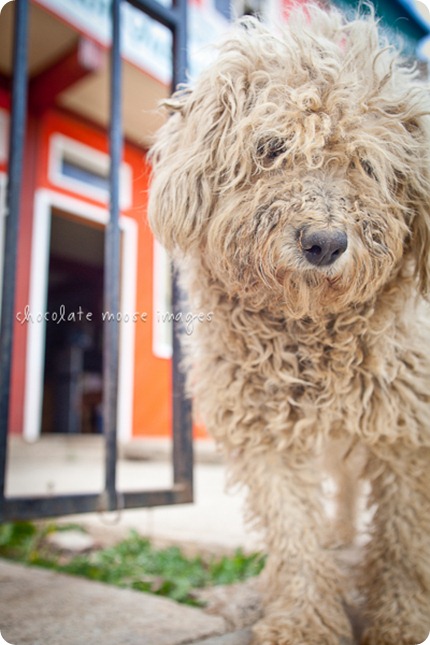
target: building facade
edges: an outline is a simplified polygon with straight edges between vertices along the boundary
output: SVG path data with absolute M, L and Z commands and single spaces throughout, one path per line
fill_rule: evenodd
M 104 326 L 120 320 L 120 362 L 118 412 L 118 437 L 123 443 L 139 437 L 167 436 L 170 432 L 171 416 L 170 396 L 171 316 L 169 294 L 169 265 L 163 250 L 154 242 L 146 221 L 145 209 L 150 171 L 145 154 L 161 118 L 156 109 L 157 103 L 170 92 L 170 33 L 124 2 L 123 69 L 124 156 L 121 171 L 121 311 L 106 312 L 103 305 L 104 232 L 108 216 L 108 179 L 109 163 L 107 129 L 109 109 L 109 0 L 31 0 L 30 9 L 29 60 L 29 94 L 18 259 L 12 377 L 10 431 L 35 441 L 42 433 L 102 433 L 101 408 L 102 384 L 102 340 Z M 206 64 L 209 54 L 205 45 L 227 29 L 232 18 L 243 13 L 259 12 L 271 23 L 287 18 L 290 0 L 244 0 L 233 5 L 222 0 L 195 0 L 190 5 L 190 77 Z M 12 66 L 11 61 L 14 2 L 7 3 L 0 15 L 0 278 L 2 273 L 6 215 L 5 207 Z M 401 26 L 411 55 L 418 55 L 430 33 L 425 14 L 418 14 L 410 2 L 380 2 L 377 8 L 388 24 Z M 183 312 L 183 325 L 194 312 Z M 205 436 L 203 429 L 195 428 L 195 436 Z M 358 4 L 344 1 L 341 6 Z
M 104 326 L 120 320 L 120 359 L 118 403 L 118 436 L 123 443 L 134 437 L 167 435 L 170 431 L 170 390 L 171 322 L 168 262 L 162 250 L 155 244 L 147 224 L 145 210 L 149 174 L 146 153 L 152 135 L 162 121 L 156 106 L 171 90 L 171 33 L 125 2 L 123 8 L 123 71 L 124 157 L 120 173 L 121 241 L 121 305 L 119 313 L 103 310 L 104 232 L 108 216 L 108 182 L 109 162 L 107 129 L 109 109 L 109 62 L 110 4 L 108 0 L 38 0 L 30 3 L 28 104 L 19 241 L 12 373 L 10 431 L 33 441 L 44 433 L 97 433 L 102 431 L 101 410 L 102 384 L 102 339 Z M 5 208 L 11 91 L 14 2 L 4 6 L 0 18 L 0 270 L 2 274 L 6 213 Z M 198 33 L 220 32 L 229 22 L 215 6 L 190 5 L 190 21 Z M 193 47 L 202 47 L 197 37 Z

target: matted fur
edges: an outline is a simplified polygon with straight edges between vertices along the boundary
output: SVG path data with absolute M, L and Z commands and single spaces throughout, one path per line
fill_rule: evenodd
M 248 517 L 265 532 L 268 556 L 264 578 L 265 616 L 254 630 L 256 643 L 267 645 L 334 645 L 357 642 L 367 645 L 411 645 L 424 640 L 430 628 L 430 412 L 429 314 L 422 309 L 430 281 L 430 94 L 395 50 L 382 42 L 372 13 L 347 23 L 338 11 L 309 6 L 293 11 L 284 32 L 275 35 L 254 19 L 245 19 L 220 48 L 217 59 L 192 88 L 180 89 L 167 104 L 172 113 L 151 152 L 154 170 L 149 205 L 150 223 L 157 237 L 174 257 L 193 312 L 214 312 L 211 322 L 199 324 L 184 344 L 189 388 L 198 415 L 224 450 L 234 479 L 248 487 Z M 374 510 L 370 539 L 353 573 L 362 611 L 363 629 L 353 635 L 346 609 L 346 587 L 330 541 L 321 485 L 323 452 L 344 479 L 337 498 L 336 543 L 353 538 L 356 522 L 351 471 L 370 482 L 369 504 Z M 349 241 L 345 252 L 329 266 L 313 266 L 302 249 L 302 235 L 308 231 L 344 231 Z

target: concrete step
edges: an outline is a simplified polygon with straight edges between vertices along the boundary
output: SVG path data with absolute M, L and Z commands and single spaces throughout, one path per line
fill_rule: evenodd
M 182 645 L 192 643 L 201 643 L 207 645 L 244 645 L 244 640 L 234 640 L 207 641 L 208 637 L 225 636 L 226 626 L 224 618 L 209 615 L 201 610 L 176 603 L 168 599 L 91 581 L 46 570 L 0 560 L 0 631 L 4 640 L 13 645 L 106 645 Z
M 201 640 L 188 645 L 251 645 L 251 639 L 252 637 L 250 629 L 242 629 L 237 631 L 219 636 L 211 637 L 207 639 Z

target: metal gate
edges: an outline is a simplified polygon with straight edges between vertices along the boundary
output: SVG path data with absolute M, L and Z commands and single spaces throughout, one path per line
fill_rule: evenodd
M 173 334 L 173 484 L 171 488 L 147 491 L 118 493 L 116 483 L 117 449 L 117 412 L 119 325 L 115 323 L 106 325 L 103 342 L 103 424 L 105 440 L 105 487 L 100 494 L 78 494 L 43 497 L 5 497 L 5 478 L 6 474 L 13 331 L 15 308 L 15 290 L 20 202 L 27 103 L 27 56 L 28 0 L 15 0 L 12 101 L 6 205 L 7 220 L 5 245 L 0 350 L 1 363 L 0 380 L 0 520 L 38 518 L 79 513 L 164 505 L 190 502 L 193 498 L 193 464 L 190 403 L 184 396 L 184 379 L 179 369 L 179 349 L 177 336 Z M 187 62 L 187 11 L 186 0 L 173 0 L 172 7 L 167 7 L 154 0 L 111 0 L 112 31 L 109 140 L 110 144 L 110 216 L 105 235 L 105 267 L 104 298 L 106 310 L 119 312 L 120 240 L 119 217 L 119 170 L 121 165 L 123 144 L 121 106 L 121 3 L 128 2 L 172 31 L 173 87 L 184 81 Z M 172 291 L 172 309 L 174 314 L 178 311 L 179 289 L 174 279 Z

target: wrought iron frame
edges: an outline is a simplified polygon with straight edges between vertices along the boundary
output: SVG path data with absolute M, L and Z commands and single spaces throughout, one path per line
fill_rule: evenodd
M 26 122 L 27 90 L 27 58 L 28 0 L 15 0 L 12 100 L 7 193 L 6 198 L 7 217 L 0 348 L 0 521 L 49 517 L 79 513 L 185 503 L 193 501 L 193 457 L 190 402 L 184 396 L 184 377 L 179 369 L 180 353 L 177 335 L 173 335 L 172 375 L 173 379 L 173 486 L 167 489 L 119 493 L 116 484 L 117 448 L 117 406 L 119 327 L 116 322 L 111 322 L 105 327 L 103 353 L 103 425 L 105 440 L 105 488 L 100 494 L 74 494 L 58 496 L 5 497 L 10 390 L 15 304 L 15 292 L 21 187 Z M 111 0 L 112 27 L 109 140 L 110 144 L 110 216 L 105 235 L 105 275 L 104 294 L 106 311 L 119 311 L 120 242 L 119 217 L 119 171 L 122 159 L 123 141 L 121 110 L 121 4 L 126 1 L 169 29 L 172 34 L 173 88 L 185 80 L 187 61 L 187 0 L 173 0 L 172 7 L 167 7 L 154 0 Z M 179 306 L 179 287 L 173 278 L 172 310 L 177 314 Z

